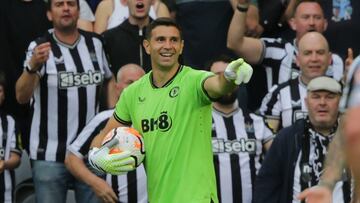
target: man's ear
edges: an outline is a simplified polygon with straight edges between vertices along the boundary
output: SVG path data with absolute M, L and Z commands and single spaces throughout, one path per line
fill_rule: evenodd
M 327 19 L 324 19 L 325 23 L 324 21 L 324 31 L 326 31 L 328 26 L 328 22 Z
M 293 31 L 296 31 L 296 25 L 294 17 L 291 17 L 288 21 L 289 26 L 290 26 Z
M 52 16 L 51 11 L 47 10 L 46 15 L 47 13 L 47 17 L 49 21 L 52 21 Z
M 299 57 L 299 53 L 296 55 L 295 62 L 298 68 L 299 67 L 300 67 Z
M 184 45 L 184 40 L 181 40 L 181 47 L 179 53 L 182 54 Z
M 146 53 L 150 55 L 150 44 L 148 40 L 146 39 L 143 40 L 143 45 L 145 49 Z

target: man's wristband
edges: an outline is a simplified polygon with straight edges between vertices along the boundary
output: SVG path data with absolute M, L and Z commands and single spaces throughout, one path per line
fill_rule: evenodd
M 236 7 L 239 12 L 247 12 L 249 7 L 249 4 L 239 4 L 241 3 L 237 4 L 237 6 Z
M 35 74 L 38 72 L 36 70 L 32 70 L 29 64 L 26 64 L 25 68 L 26 72 L 28 72 L 30 74 Z

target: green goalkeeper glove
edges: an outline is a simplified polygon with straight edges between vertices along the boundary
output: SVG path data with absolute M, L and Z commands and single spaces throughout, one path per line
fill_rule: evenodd
M 89 152 L 89 154 L 88 159 L 89 163 L 92 167 L 100 172 L 107 173 L 114 175 L 121 175 L 133 170 L 136 168 L 135 163 L 135 159 L 130 155 L 132 154 L 128 151 L 123 151 L 119 153 L 115 153 L 111 154 L 109 153 L 110 149 L 114 147 L 118 144 L 118 141 L 115 137 L 100 148 L 93 147 Z
M 241 58 L 238 59 L 233 61 L 226 67 L 226 68 L 224 72 L 224 76 L 228 81 L 233 83 L 237 85 L 239 85 L 244 82 L 244 83 L 248 83 L 252 75 L 253 71 L 252 67 Z

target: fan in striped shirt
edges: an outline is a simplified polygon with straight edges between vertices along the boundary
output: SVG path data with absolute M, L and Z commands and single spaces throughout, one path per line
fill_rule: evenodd
M 252 199 L 255 177 L 260 167 L 260 158 L 264 150 L 266 150 L 270 148 L 274 136 L 271 130 L 265 124 L 263 118 L 247 111 L 242 111 L 238 106 L 236 92 L 237 91 L 222 97 L 213 103 L 212 122 L 212 141 L 214 157 L 214 162 L 216 177 L 219 202 L 228 203 L 250 203 Z M 213 62 L 210 68 L 215 74 L 222 74 L 230 61 L 227 57 L 223 56 Z
M 16 126 L 15 120 L 9 115 L 5 111 L 3 107 L 5 98 L 5 83 L 6 85 L 4 74 L 0 71 L 0 202 L 6 203 L 10 203 L 14 202 L 12 196 L 15 183 L 15 173 L 13 169 L 19 166 L 21 159 L 21 150 L 20 145 L 17 138 L 18 134 L 18 130 Z
M 110 70 L 105 54 L 101 37 L 95 34 L 78 29 L 77 24 L 80 10 L 79 5 L 79 0 L 48 0 L 47 5 L 47 17 L 52 21 L 53 29 L 49 30 L 41 37 L 30 43 L 24 64 L 24 70 L 16 83 L 16 98 L 19 103 L 24 104 L 29 102 L 32 113 L 31 126 L 29 138 L 29 153 L 31 161 L 36 197 L 36 201 L 40 203 L 54 202 L 65 202 L 67 191 L 74 184 L 75 194 L 78 201 L 84 201 L 85 197 L 89 201 L 85 191 L 91 191 L 81 182 L 77 181 L 66 168 L 64 163 L 67 147 L 89 121 L 99 110 L 100 98 L 108 99 L 103 96 L 105 91 L 111 95 L 110 87 L 114 86 L 114 78 Z
M 263 38 L 259 39 L 257 38 L 245 37 L 246 29 L 245 25 L 246 17 L 246 11 L 241 9 L 235 10 L 228 32 L 228 47 L 236 52 L 240 56 L 241 56 L 251 64 L 259 64 L 264 67 L 266 72 L 267 87 L 268 91 L 275 84 L 279 84 L 285 82 L 298 76 L 300 69 L 296 62 L 296 55 L 298 51 L 298 43 L 304 34 L 310 31 L 316 31 L 322 33 L 326 30 L 327 24 L 321 5 L 317 0 L 300 0 L 296 5 L 294 9 L 294 14 L 289 21 L 291 28 L 296 32 L 296 36 L 292 43 L 280 38 Z M 336 54 L 331 55 L 332 60 L 330 65 L 326 72 L 326 75 L 332 77 L 338 81 L 340 81 L 343 75 L 343 60 Z M 248 5 L 248 0 L 238 0 L 238 7 L 243 7 Z M 257 89 L 253 91 L 259 91 Z
M 299 42 L 299 51 L 297 57 L 297 63 L 299 66 L 301 71 L 299 76 L 286 82 L 274 86 L 268 94 L 264 98 L 261 106 L 259 110 L 261 114 L 265 116 L 267 121 L 274 131 L 278 131 L 281 127 L 287 127 L 293 124 L 296 120 L 305 118 L 307 114 L 307 108 L 304 101 L 306 94 L 306 87 L 310 80 L 316 77 L 324 75 L 331 61 L 331 55 L 327 41 L 323 35 L 317 32 L 308 32 L 303 36 Z
M 106 181 L 99 177 L 91 171 L 91 166 L 87 167 L 87 159 L 86 157 L 92 140 L 103 128 L 109 119 L 113 114 L 113 109 L 102 112 L 96 115 L 85 127 L 78 136 L 71 144 L 68 148 L 68 152 L 66 159 L 66 164 L 71 173 L 77 178 L 90 186 L 100 200 L 106 202 L 132 202 L 147 203 L 146 176 L 143 165 L 136 168 L 136 170 L 132 171 L 125 175 L 117 176 L 113 176 L 109 174 L 106 175 Z M 119 97 L 123 89 L 144 75 L 144 70 L 139 66 L 135 64 L 127 64 L 120 68 L 117 74 L 116 92 L 118 97 Z

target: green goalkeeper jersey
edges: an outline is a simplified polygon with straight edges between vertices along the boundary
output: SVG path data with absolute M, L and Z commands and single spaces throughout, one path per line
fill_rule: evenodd
M 153 85 L 152 78 L 152 72 L 147 74 L 124 90 L 116 106 L 114 117 L 120 122 L 126 124 L 131 124 L 144 136 L 146 154 L 145 159 L 145 165 L 148 183 L 148 196 L 150 202 L 159 203 L 204 203 L 217 202 L 216 182 L 213 161 L 211 138 L 211 101 L 203 87 L 203 84 L 206 78 L 210 77 L 212 73 L 203 71 L 195 70 L 189 67 L 181 66 L 176 74 L 164 87 L 158 88 Z

